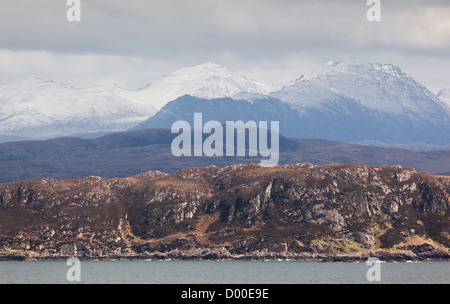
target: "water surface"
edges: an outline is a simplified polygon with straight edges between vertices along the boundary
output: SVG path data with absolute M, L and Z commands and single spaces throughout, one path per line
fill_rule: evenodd
M 81 261 L 80 267 L 81 283 L 98 284 L 307 284 L 321 283 L 326 284 L 364 284 L 369 283 L 366 274 L 371 267 L 363 263 L 332 263 L 289 261 Z M 0 284 L 59 284 L 70 283 L 67 279 L 67 273 L 71 266 L 66 266 L 66 261 L 43 261 L 17 262 L 1 261 L 0 266 Z M 407 263 L 380 263 L 381 283 L 413 284 L 417 283 L 434 284 L 450 284 L 450 262 L 411 262 Z

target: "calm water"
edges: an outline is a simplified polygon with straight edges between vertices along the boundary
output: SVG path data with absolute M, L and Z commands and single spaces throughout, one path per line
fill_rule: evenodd
M 322 283 L 328 284 L 341 283 L 361 284 L 369 283 L 365 274 L 371 268 L 364 263 L 330 263 L 286 261 L 145 261 L 81 261 L 81 283 L 108 284 L 122 283 L 127 284 L 172 284 L 176 283 L 187 284 L 285 284 Z M 38 261 L 34 262 L 0 262 L 0 284 L 15 283 L 48 284 L 52 283 L 59 284 L 68 283 L 66 274 L 70 267 L 66 265 L 65 261 Z M 409 263 L 380 263 L 381 283 L 415 283 L 446 284 L 450 283 L 450 262 L 413 262 Z

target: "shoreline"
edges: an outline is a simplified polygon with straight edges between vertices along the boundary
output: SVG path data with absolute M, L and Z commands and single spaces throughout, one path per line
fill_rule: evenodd
M 160 253 L 140 255 L 139 254 L 133 255 L 90 256 L 42 256 L 22 254 L 10 254 L 0 255 L 0 262 L 7 262 L 18 261 L 22 262 L 41 261 L 65 261 L 71 258 L 77 258 L 81 261 L 282 261 L 286 262 L 290 261 L 303 262 L 340 263 L 365 263 L 373 258 L 377 259 L 381 262 L 395 263 L 396 262 L 450 262 L 450 254 L 445 254 L 442 256 L 419 256 L 412 254 L 387 252 L 383 250 L 378 252 L 367 252 L 355 255 L 341 255 L 331 256 L 323 255 L 301 256 L 295 255 L 291 256 L 285 255 L 262 255 L 256 256 L 251 254 L 247 255 L 231 256 L 208 255 L 200 256 L 191 256 L 176 254 L 164 254 Z

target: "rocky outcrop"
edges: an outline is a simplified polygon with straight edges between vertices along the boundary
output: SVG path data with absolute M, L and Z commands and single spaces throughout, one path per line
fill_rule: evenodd
M 76 256 L 87 259 L 162 259 L 291 259 L 335 261 L 348 260 L 366 260 L 370 255 L 385 260 L 407 260 L 450 259 L 450 220 L 448 214 L 450 199 L 450 177 L 434 176 L 417 170 L 398 167 L 375 167 L 360 165 L 337 165 L 319 166 L 301 164 L 264 168 L 252 163 L 219 168 L 214 166 L 195 168 L 187 168 L 170 175 L 159 172 L 149 172 L 125 179 L 107 179 L 96 177 L 71 180 L 38 179 L 0 185 L 0 259 L 59 259 Z

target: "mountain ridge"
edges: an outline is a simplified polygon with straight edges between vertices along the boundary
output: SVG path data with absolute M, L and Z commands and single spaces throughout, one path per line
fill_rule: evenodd
M 252 103 L 256 100 L 275 98 L 291 107 L 297 110 L 298 114 L 292 130 L 302 130 L 293 137 L 317 138 L 347 142 L 378 141 L 390 144 L 406 144 L 412 142 L 422 142 L 432 145 L 447 145 L 450 141 L 450 104 L 443 101 L 445 91 L 437 97 L 422 85 L 411 78 L 394 65 L 377 63 L 359 64 L 349 62 L 333 61 L 285 86 L 274 86 L 251 80 L 211 62 L 196 66 L 182 69 L 162 77 L 153 83 L 139 90 L 129 91 L 114 85 L 102 85 L 79 89 L 69 85 L 38 79 L 34 79 L 0 87 L 0 140 L 43 139 L 75 135 L 87 137 L 132 129 L 161 112 L 170 103 L 185 95 L 211 100 L 223 98 L 231 98 Z M 267 101 L 261 111 L 266 117 L 272 106 Z M 227 111 L 232 113 L 232 106 Z M 171 128 L 167 123 L 164 128 Z M 291 130 L 285 130 L 286 135 Z
M 445 104 L 421 84 L 409 77 L 398 68 L 390 64 L 357 64 L 349 62 L 330 62 L 311 74 L 302 77 L 293 84 L 269 95 L 288 103 L 298 111 L 302 120 L 307 121 L 309 125 L 315 126 L 311 132 L 314 137 L 349 142 L 356 142 L 369 140 L 382 142 L 391 144 L 395 143 L 406 144 L 412 142 L 423 142 L 436 145 L 447 145 L 450 141 L 450 112 Z
M 242 92 L 251 93 L 268 94 L 277 87 L 264 83 L 251 80 L 248 78 L 234 73 L 222 66 L 212 62 L 208 62 L 203 64 L 179 70 L 162 77 L 143 88 L 139 91 L 147 93 L 149 98 L 158 110 L 171 101 L 185 95 L 190 95 L 201 98 L 209 99 L 229 97 Z
M 243 92 L 268 94 L 272 87 L 261 82 L 253 81 L 243 76 L 238 75 L 219 65 L 209 62 L 196 66 L 182 69 L 162 77 L 152 84 L 138 90 L 127 90 L 115 85 L 96 85 L 86 88 L 77 88 L 73 86 L 49 80 L 35 78 L 0 86 L 0 133 L 5 140 L 36 139 L 47 139 L 55 137 L 83 134 L 124 131 L 132 128 L 156 114 L 160 108 L 168 102 L 188 93 L 194 95 L 210 97 L 226 97 Z
M 424 86 L 407 75 L 398 67 L 391 64 L 370 63 L 366 64 L 361 64 L 345 61 L 332 61 L 320 67 L 315 71 L 304 76 L 291 85 L 292 88 L 305 83 L 310 83 L 321 88 L 352 99 L 358 100 L 361 104 L 369 109 L 398 113 L 401 109 L 395 105 L 400 103 L 403 108 L 411 108 L 418 105 L 410 96 L 417 97 L 426 98 L 435 103 L 440 103 L 435 95 Z M 379 94 L 375 94 L 371 89 L 377 89 L 377 86 L 384 89 L 385 96 Z M 308 102 L 312 105 L 316 100 L 304 100 L 303 103 Z M 275 95 L 282 96 L 283 88 L 281 92 L 273 93 Z M 419 93 L 412 95 L 409 91 L 416 91 Z M 397 96 L 402 92 L 406 92 L 405 96 Z M 283 98 L 279 99 L 289 101 L 289 99 Z
M 147 104 L 133 92 L 125 90 L 115 85 L 99 85 L 81 89 L 68 85 L 35 78 L 0 87 L 0 133 L 11 138 L 45 139 L 60 136 L 69 136 L 73 134 L 120 131 L 128 129 L 144 120 L 156 112 L 152 106 Z
M 168 173 L 173 173 L 185 167 L 190 167 L 214 165 L 222 167 L 238 163 L 260 163 L 261 157 L 174 157 L 171 151 L 172 140 L 177 136 L 167 129 L 146 129 L 142 130 L 116 133 L 92 139 L 72 138 L 61 138 L 39 141 L 25 141 L 0 144 L 0 171 L 5 173 L 0 176 L 0 183 L 17 181 L 34 178 L 80 178 L 93 175 L 108 178 L 132 176 L 144 171 L 160 171 Z M 418 152 L 401 149 L 364 146 L 339 142 L 315 139 L 291 139 L 280 135 L 280 165 L 308 162 L 317 165 L 321 165 L 341 163 L 356 163 L 370 165 L 398 165 L 419 169 L 430 173 L 447 175 L 450 170 L 450 150 Z

